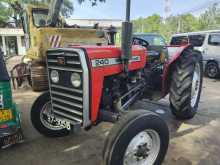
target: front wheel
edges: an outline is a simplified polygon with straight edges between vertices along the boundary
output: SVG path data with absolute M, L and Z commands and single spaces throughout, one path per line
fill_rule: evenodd
M 34 103 L 31 110 L 31 120 L 34 127 L 42 134 L 49 137 L 60 137 L 67 136 L 70 132 L 65 128 L 62 127 L 64 126 L 60 126 L 56 121 L 51 110 L 52 110 L 51 105 L 50 96 L 49 92 L 46 92 L 37 98 L 37 99 Z
M 169 133 L 168 128 L 166 124 L 160 117 L 153 113 L 142 110 L 137 111 L 133 111 L 122 117 L 119 122 L 115 124 L 115 125 L 110 132 L 108 137 L 105 143 L 103 154 L 103 165 L 140 165 L 144 164 L 149 165 L 160 165 L 164 159 L 168 148 L 169 140 Z

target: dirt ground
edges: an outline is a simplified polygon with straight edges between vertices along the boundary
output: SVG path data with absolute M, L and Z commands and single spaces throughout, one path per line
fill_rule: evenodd
M 103 145 L 109 130 L 111 129 L 112 125 L 107 123 L 103 123 L 87 132 L 82 130 L 79 134 L 72 135 L 64 138 L 54 138 L 56 139 L 47 138 L 39 134 L 32 126 L 30 119 L 30 109 L 33 102 L 40 93 L 33 93 L 28 87 L 23 89 L 19 89 L 14 92 L 14 98 L 22 112 L 22 125 L 25 137 L 25 142 L 7 149 L 0 151 L 0 165 L 80 165 L 98 165 L 100 164 Z M 204 81 L 203 91 L 200 105 L 198 113 L 194 119 L 187 121 L 178 121 L 170 114 L 168 99 L 161 100 L 159 103 L 150 103 L 146 100 L 140 101 L 134 106 L 137 108 L 142 108 L 148 110 L 163 110 L 165 114 L 160 114 L 168 123 L 170 131 L 170 144 L 164 165 L 220 165 L 220 160 L 219 156 L 220 150 L 220 92 L 219 88 L 220 84 L 220 80 L 213 80 L 205 78 Z

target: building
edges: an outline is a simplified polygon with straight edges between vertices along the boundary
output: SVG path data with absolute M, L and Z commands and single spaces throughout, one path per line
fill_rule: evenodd
M 99 24 L 100 27 L 106 28 L 112 26 L 116 27 L 116 28 L 120 29 L 122 25 L 122 20 L 116 19 L 67 19 L 67 24 L 70 25 L 77 25 L 81 27 L 92 27 L 96 24 Z
M 26 54 L 25 43 L 25 39 L 23 29 L 13 28 L 0 28 L 0 47 L 4 53 L 4 55 L 10 56 L 17 55 L 24 55 Z

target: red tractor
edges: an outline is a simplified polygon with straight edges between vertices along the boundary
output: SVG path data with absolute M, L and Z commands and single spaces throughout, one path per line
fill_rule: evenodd
M 202 56 L 189 45 L 163 48 L 170 53 L 167 57 L 163 51 L 155 59 L 148 54 L 147 47 L 148 43 L 140 38 L 141 45 L 132 45 L 132 23 L 130 23 L 130 0 L 127 0 L 127 16 L 122 29 L 122 48 L 114 46 L 70 46 L 66 48 L 49 49 L 47 53 L 47 63 L 49 82 L 49 91 L 39 96 L 33 105 L 31 112 L 31 119 L 34 126 L 39 132 L 46 136 L 52 137 L 65 136 L 82 128 L 88 130 L 94 126 L 104 121 L 115 123 L 105 143 L 103 155 L 103 165 L 134 165 L 145 164 L 150 165 L 157 164 L 161 164 L 166 154 L 169 142 L 169 133 L 167 125 L 157 114 L 144 110 L 131 110 L 130 106 L 138 100 L 145 98 L 153 100 L 162 98 L 170 93 L 170 102 L 172 113 L 179 119 L 190 119 L 196 114 L 200 98 L 202 83 Z M 136 43 L 138 38 L 134 38 Z

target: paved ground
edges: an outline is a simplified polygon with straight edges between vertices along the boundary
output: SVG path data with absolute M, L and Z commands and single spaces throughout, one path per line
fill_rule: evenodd
M 34 100 L 40 93 L 34 93 L 27 89 L 19 89 L 14 94 L 15 101 L 17 102 L 22 112 L 22 122 L 25 138 L 25 143 L 13 147 L 5 150 L 0 151 L 0 159 L 1 165 L 71 165 L 98 165 L 100 164 L 102 149 L 105 137 L 111 127 L 111 124 L 105 123 L 99 125 L 88 132 L 83 131 L 78 134 L 63 138 L 50 139 L 42 136 L 32 127 L 30 120 L 30 109 Z M 166 114 L 161 115 L 167 122 L 169 126 L 171 134 L 170 136 L 171 140 L 168 153 L 164 164 L 167 165 L 220 165 L 220 160 L 219 156 L 220 150 L 220 91 L 219 89 L 220 81 L 205 79 L 204 83 L 203 92 L 198 115 L 193 119 L 189 121 L 181 122 L 174 119 L 169 110 L 169 105 L 166 98 L 158 104 L 150 104 L 146 101 L 138 102 L 137 107 L 148 109 L 163 109 Z

